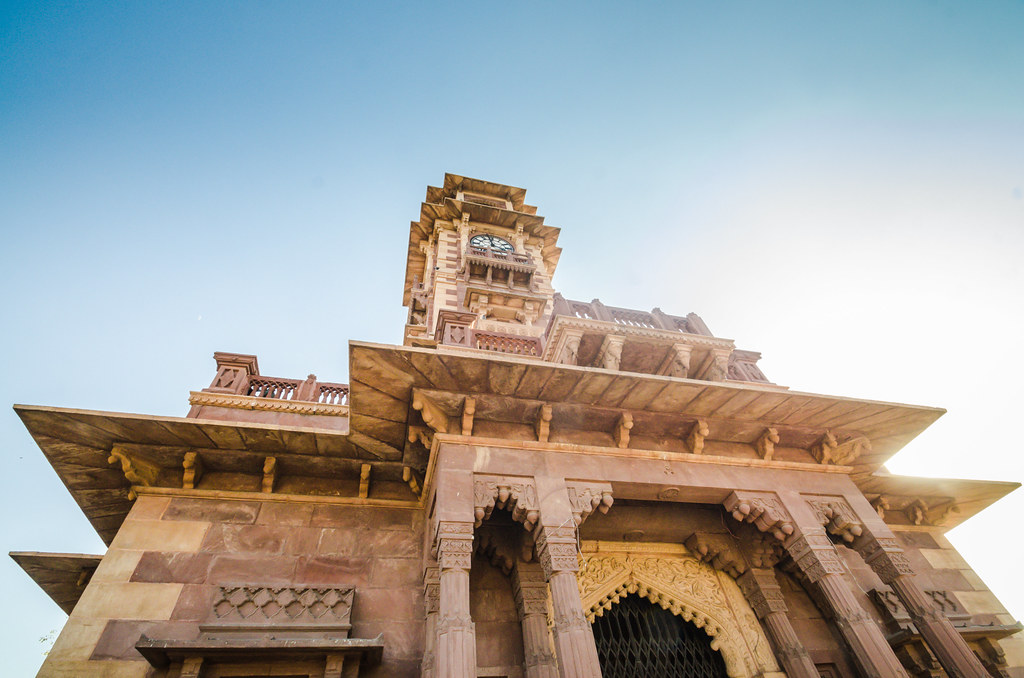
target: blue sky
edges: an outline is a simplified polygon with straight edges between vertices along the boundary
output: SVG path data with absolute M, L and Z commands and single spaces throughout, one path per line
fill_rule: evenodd
M 713 331 L 763 353 L 768 377 L 796 389 L 943 406 L 951 411 L 891 464 L 899 472 L 1022 480 L 1024 472 L 1016 431 L 1024 278 L 1024 4 L 1016 2 L 797 3 L 421 3 L 2 3 L 0 9 L 0 302 L 1 401 L 183 415 L 188 391 L 209 384 L 214 349 L 257 353 L 267 374 L 346 380 L 348 339 L 400 343 L 404 311 L 400 305 L 407 228 L 426 190 L 448 171 L 527 187 L 528 201 L 564 233 L 556 286 L 568 297 L 703 316 Z M 0 416 L 6 470 L 0 484 L 7 549 L 100 552 L 100 543 L 11 410 Z M 1018 619 L 1024 616 L 1024 596 L 1013 587 L 1007 550 L 1023 556 L 1017 539 L 997 544 L 1006 516 L 1024 510 L 1016 494 L 950 535 Z M 20 616 L 2 620 L 12 674 L 29 674 L 41 662 L 39 636 L 63 624 L 63 615 L 8 561 L 0 569 Z

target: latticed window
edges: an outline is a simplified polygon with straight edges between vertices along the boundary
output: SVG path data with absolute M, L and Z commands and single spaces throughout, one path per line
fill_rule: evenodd
M 721 655 L 710 647 L 710 639 L 705 632 L 678 616 L 636 595 L 629 595 L 594 621 L 593 627 L 603 678 L 726 678 L 727 674 Z

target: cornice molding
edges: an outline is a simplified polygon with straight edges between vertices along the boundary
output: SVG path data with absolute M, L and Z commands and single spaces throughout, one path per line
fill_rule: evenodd
M 307 415 L 338 416 L 348 417 L 349 413 L 349 406 L 345 405 L 263 398 L 233 394 L 221 394 L 197 391 L 191 391 L 189 399 L 190 406 L 207 406 L 251 410 L 283 412 Z

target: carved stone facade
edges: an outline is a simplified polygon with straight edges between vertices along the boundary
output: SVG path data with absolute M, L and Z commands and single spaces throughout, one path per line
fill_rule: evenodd
M 900 478 L 884 473 L 884 462 L 943 413 L 937 409 L 790 391 L 769 381 L 757 365 L 760 355 L 714 335 L 699 317 L 564 299 L 551 284 L 561 254 L 558 229 L 545 223 L 518 188 L 447 174 L 442 186 L 429 188 L 417 221 L 410 225 L 403 300 L 409 311 L 401 346 L 349 343 L 350 385 L 261 375 L 255 356 L 218 352 L 211 386 L 191 393 L 189 415 L 181 418 L 19 406 L 16 411 L 109 548 L 103 556 L 21 553 L 12 555 L 71 615 L 39 675 L 169 678 L 252 675 L 468 678 L 595 678 L 628 631 L 593 634 L 636 605 L 660 607 L 730 678 L 948 676 L 1024 676 L 1024 641 L 1012 619 L 943 537 L 944 531 L 1013 490 L 1015 483 Z M 636 675 L 660 675 L 637 658 Z

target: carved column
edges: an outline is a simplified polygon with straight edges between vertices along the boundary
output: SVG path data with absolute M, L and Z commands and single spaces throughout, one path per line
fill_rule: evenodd
M 909 678 L 907 674 L 876 623 L 871 619 L 857 601 L 843 575 L 844 569 L 839 555 L 823 529 L 810 527 L 787 538 L 784 546 L 796 565 L 812 586 L 816 587 L 831 611 L 837 626 L 851 650 L 854 658 L 864 675 L 870 678 Z
M 437 558 L 440 570 L 436 652 L 437 656 L 436 665 L 438 678 L 475 678 L 477 671 L 475 639 L 475 628 L 470 615 L 470 572 L 472 556 L 473 526 L 471 522 L 442 521 L 438 525 L 437 542 Z
M 513 591 L 522 628 L 526 669 L 526 678 L 558 678 L 558 670 L 549 630 L 547 612 L 548 588 L 542 568 L 536 563 L 527 563 L 519 561 L 513 571 L 512 576 Z
M 948 619 L 918 585 L 909 562 L 893 536 L 875 536 L 868 533 L 854 543 L 854 547 L 884 583 L 891 587 L 905 607 L 923 638 L 949 676 L 953 678 L 984 678 L 990 675 Z
M 782 664 L 789 678 L 821 678 L 807 651 L 798 638 L 787 615 L 788 610 L 773 570 L 768 569 L 750 568 L 736 580 L 755 613 L 765 626 L 776 653 Z
M 723 505 L 736 519 L 753 524 L 760 530 L 778 538 L 796 566 L 831 613 L 837 627 L 847 644 L 862 674 L 868 678 L 909 678 L 878 626 L 867 614 L 854 596 L 843 574 L 845 570 L 839 555 L 810 505 L 797 495 L 785 504 L 779 495 L 771 493 L 737 491 L 730 495 Z
M 435 678 L 436 672 L 437 623 L 439 608 L 440 569 L 436 567 L 426 567 L 424 575 L 424 592 L 426 612 L 424 653 L 421 665 L 421 678 Z
M 536 547 L 538 558 L 550 588 L 554 613 L 554 638 L 561 678 L 600 678 L 601 672 L 592 628 L 585 618 L 576 577 L 578 566 L 575 527 L 570 520 L 569 525 L 558 527 L 539 527 L 536 534 Z

